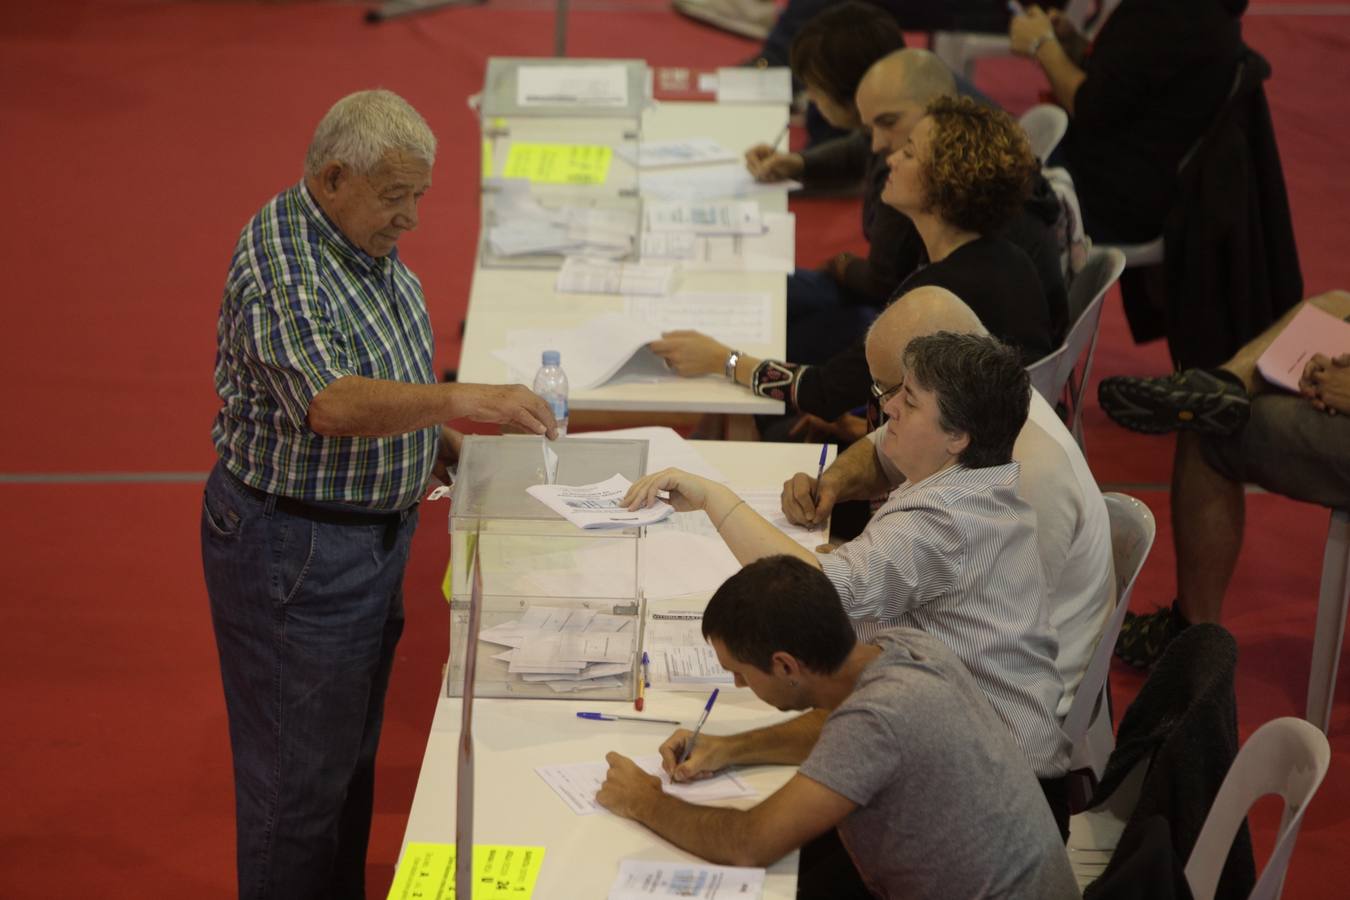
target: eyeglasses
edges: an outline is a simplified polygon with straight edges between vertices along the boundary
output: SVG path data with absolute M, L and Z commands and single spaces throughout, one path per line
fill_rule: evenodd
M 874 380 L 870 385 L 870 395 L 866 409 L 869 429 L 874 429 L 885 423 L 887 416 L 884 410 L 885 404 L 903 388 L 903 381 L 900 382 L 888 389 L 884 389 Z

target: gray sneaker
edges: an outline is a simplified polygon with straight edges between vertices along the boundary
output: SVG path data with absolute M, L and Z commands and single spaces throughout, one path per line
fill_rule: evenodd
M 1244 426 L 1249 416 L 1250 400 L 1236 376 L 1203 369 L 1189 369 L 1163 377 L 1116 376 L 1103 379 L 1098 390 L 1099 405 L 1113 421 L 1133 431 L 1154 434 L 1178 430 L 1188 430 L 1211 435 L 1230 435 Z
M 688 17 L 738 35 L 759 41 L 765 40 L 776 21 L 778 13 L 773 0 L 672 0 L 672 7 L 679 13 Z

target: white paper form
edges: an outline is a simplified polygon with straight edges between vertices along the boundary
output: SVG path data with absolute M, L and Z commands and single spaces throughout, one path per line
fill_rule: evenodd
M 704 235 L 758 235 L 765 232 L 759 205 L 756 201 L 653 201 L 646 204 L 644 211 L 647 232 L 680 232 Z
M 730 897 L 739 900 L 754 900 L 762 896 L 767 870 L 759 868 L 717 866 L 703 863 L 653 861 L 625 859 L 620 861 L 619 871 L 608 895 L 608 900 L 644 900 L 651 897 L 694 898 L 701 900 L 725 900 Z
M 573 486 L 557 485 L 532 485 L 526 489 L 529 494 L 577 526 L 587 530 L 634 527 L 658 522 L 675 512 L 669 504 L 661 500 L 648 507 L 630 511 L 619 504 L 632 483 L 618 473 L 604 481 L 586 485 Z
M 717 103 L 791 104 L 793 99 L 790 68 L 786 67 L 755 68 L 751 67 L 724 67 L 717 70 Z
M 628 144 L 616 148 L 615 153 L 630 163 L 645 169 L 692 165 L 703 165 L 715 163 L 733 163 L 741 161 L 742 155 L 725 147 L 712 138 L 686 138 L 660 141 L 648 141 L 639 143 L 636 154 Z
M 717 657 L 714 649 L 706 643 L 668 648 L 663 651 L 669 680 L 676 684 L 734 684 L 733 674 L 723 668 Z
M 687 260 L 695 256 L 700 240 L 696 234 L 685 232 L 642 232 L 640 240 L 640 255 L 643 261 L 654 260 Z
M 577 815 L 588 815 L 603 811 L 595 802 L 595 796 L 605 779 L 609 768 L 608 762 L 593 762 L 536 767 L 535 771 Z M 659 754 L 634 758 L 634 762 L 645 771 L 660 778 L 664 789 L 668 793 L 692 803 L 705 803 L 719 800 L 758 796 L 756 792 L 734 773 L 726 772 L 707 779 L 686 783 L 672 783 L 662 768 Z
M 588 390 L 606 382 L 638 352 L 643 351 L 648 343 L 659 338 L 661 329 L 658 325 L 617 314 L 607 314 L 590 319 L 571 329 L 526 329 L 509 331 L 506 336 L 507 347 L 493 352 L 493 356 L 511 368 L 512 376 L 525 384 L 537 368 L 542 350 L 555 349 L 559 351 L 572 387 L 577 390 Z
M 597 106 L 605 107 L 624 106 L 628 103 L 628 88 L 627 71 L 623 66 L 607 65 L 565 66 L 541 66 L 520 67 L 517 71 L 517 103 L 521 106 Z
M 659 299 L 625 297 L 625 315 L 634 320 L 649 323 L 661 331 L 692 329 L 700 331 L 730 345 L 765 344 L 772 340 L 771 297 L 763 293 L 702 293 L 686 292 Z
M 684 169 L 640 173 L 639 182 L 642 195 L 649 200 L 696 200 L 750 197 L 766 193 L 785 192 L 801 189 L 802 184 L 796 181 L 760 182 L 753 178 L 742 163 L 701 166 Z
M 682 258 L 680 264 L 687 271 L 750 272 L 773 272 L 792 273 L 795 268 L 795 216 L 790 213 L 766 213 L 760 218 L 765 229 L 761 234 L 698 237 L 689 256 Z M 645 241 L 650 235 L 644 234 L 644 254 L 646 246 Z
M 564 293 L 585 293 L 660 296 L 669 294 L 675 278 L 675 266 L 617 262 L 613 260 L 575 257 L 568 257 L 558 272 L 554 290 Z

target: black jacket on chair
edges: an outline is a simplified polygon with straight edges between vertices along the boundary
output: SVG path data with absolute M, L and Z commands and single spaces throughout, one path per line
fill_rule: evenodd
M 1147 843 L 1138 832 L 1156 815 L 1168 821 L 1175 862 L 1173 869 L 1184 868 L 1218 791 L 1238 750 L 1234 680 L 1237 650 L 1232 634 L 1216 624 L 1195 624 L 1183 631 L 1169 646 L 1120 722 L 1117 740 L 1092 803 L 1102 803 L 1141 760 L 1151 759 L 1135 810 L 1131 815 L 1115 854 L 1101 878 L 1084 893 L 1087 900 L 1100 900 L 1119 895 L 1106 892 L 1112 874 L 1130 863 L 1122 849 Z M 1216 891 L 1216 900 L 1245 900 L 1255 883 L 1255 869 L 1249 833 L 1244 822 L 1237 834 Z
M 1249 49 L 1239 68 L 1233 96 L 1191 159 L 1184 162 L 1179 174 L 1180 196 L 1167 220 L 1164 233 L 1167 294 L 1165 330 L 1174 362 L 1181 368 L 1218 366 L 1302 299 L 1303 285 L 1281 164 L 1263 83 L 1272 72 L 1262 56 Z

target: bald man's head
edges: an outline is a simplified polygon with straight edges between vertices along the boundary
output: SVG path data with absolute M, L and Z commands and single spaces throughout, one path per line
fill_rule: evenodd
M 936 286 L 923 286 L 904 294 L 893 303 L 876 319 L 868 333 L 865 348 L 869 369 L 875 383 L 887 388 L 899 383 L 903 378 L 902 357 L 905 349 L 913 338 L 941 332 L 984 335 L 988 333 L 976 314 L 951 291 Z
M 906 48 L 887 55 L 873 64 L 859 84 L 855 98 L 862 125 L 872 133 L 872 148 L 874 152 L 894 153 L 901 148 L 930 101 L 941 96 L 954 96 L 956 92 L 955 80 L 949 68 L 932 51 L 916 48 Z

